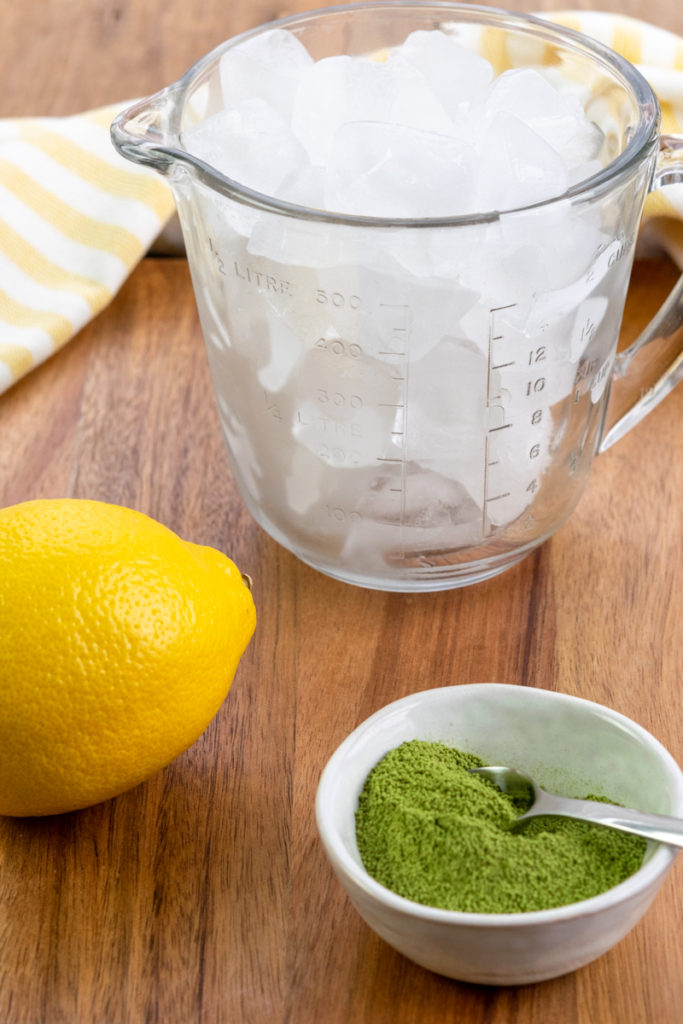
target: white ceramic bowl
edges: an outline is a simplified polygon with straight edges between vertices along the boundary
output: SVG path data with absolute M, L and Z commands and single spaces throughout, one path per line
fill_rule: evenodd
M 421 691 L 386 706 L 360 725 L 334 753 L 321 776 L 316 799 L 316 819 L 322 842 L 337 875 L 365 922 L 395 949 L 422 966 L 443 975 L 470 982 L 498 985 L 531 983 L 568 973 L 596 959 L 619 941 L 644 914 L 672 866 L 676 850 L 660 844 L 649 844 L 642 867 L 623 883 L 598 896 L 560 908 L 520 914 L 472 914 L 431 908 L 396 895 L 369 876 L 362 865 L 355 840 L 355 813 L 360 792 L 370 770 L 390 750 L 407 740 L 416 738 L 443 742 L 480 756 L 488 763 L 510 765 L 529 771 L 545 788 L 568 796 L 597 791 L 626 806 L 683 817 L 683 773 L 667 750 L 648 732 L 628 718 L 604 706 L 557 692 L 503 684 L 481 683 Z

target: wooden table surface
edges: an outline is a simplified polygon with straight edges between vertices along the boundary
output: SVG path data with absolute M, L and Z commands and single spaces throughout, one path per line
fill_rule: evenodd
M 647 916 L 614 950 L 581 971 L 532 987 L 493 989 L 460 984 L 426 972 L 397 954 L 364 926 L 333 876 L 316 834 L 312 804 L 320 771 L 337 744 L 366 716 L 390 700 L 432 685 L 496 681 L 550 688 L 603 702 L 638 720 L 683 761 L 682 679 L 683 389 L 676 390 L 645 422 L 596 462 L 586 493 L 571 520 L 541 549 L 501 577 L 467 589 L 416 597 L 369 592 L 334 582 L 304 566 L 255 526 L 236 491 L 223 449 L 186 261 L 149 257 L 138 267 L 111 306 L 59 353 L 0 398 L 0 506 L 39 496 L 81 496 L 129 505 L 153 515 L 188 539 L 224 548 L 253 578 L 259 625 L 221 712 L 198 742 L 161 774 L 127 794 L 86 811 L 45 819 L 0 819 L 0 1020 L 6 1024 L 380 1024 L 675 1024 L 683 1006 L 683 863 L 679 861 Z M 197 6 L 175 0 L 25 0 L 0 10 L 0 93 L 3 115 L 64 114 L 150 92 L 173 80 L 206 50 L 241 29 L 314 3 L 269 4 L 266 0 L 206 0 Z M 637 262 L 625 317 L 624 336 L 635 337 L 677 277 L 665 257 Z M 601 0 L 599 7 L 641 16 L 683 34 L 683 9 L 671 0 Z

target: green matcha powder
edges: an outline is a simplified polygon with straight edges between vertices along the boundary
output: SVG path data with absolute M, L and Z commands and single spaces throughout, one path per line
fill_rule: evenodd
M 515 832 L 508 831 L 524 809 L 487 779 L 469 774 L 469 769 L 485 765 L 480 758 L 434 742 L 413 740 L 389 752 L 368 776 L 356 812 L 357 845 L 365 868 L 373 878 L 400 895 L 423 904 L 455 911 L 489 913 L 518 913 L 558 907 L 592 897 L 623 881 L 641 866 L 646 843 L 643 839 L 598 825 L 556 817 L 537 817 Z

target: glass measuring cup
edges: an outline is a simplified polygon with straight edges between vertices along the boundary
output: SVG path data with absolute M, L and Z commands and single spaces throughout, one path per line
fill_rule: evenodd
M 660 137 L 658 102 L 636 69 L 598 43 L 532 18 L 464 4 L 395 2 L 352 5 L 289 17 L 229 41 L 202 59 L 181 80 L 119 115 L 111 132 L 121 154 L 165 173 L 175 194 L 231 467 L 252 515 L 274 538 L 310 565 L 341 580 L 386 590 L 413 591 L 444 589 L 486 579 L 516 563 L 558 529 L 578 502 L 593 458 L 637 421 L 680 379 L 680 288 L 645 335 L 617 359 L 616 348 L 641 213 L 647 192 L 682 178 L 677 139 Z M 225 52 L 273 26 L 286 28 L 305 44 L 312 56 L 385 54 L 417 29 L 440 29 L 492 61 L 496 72 L 525 66 L 559 78 L 602 132 L 600 168 L 556 198 L 501 212 L 413 219 L 343 215 L 294 204 L 233 181 L 185 149 L 185 133 L 221 108 L 220 59 Z M 616 422 L 611 424 L 612 401 L 627 367 L 626 390 Z M 648 357 L 648 381 L 637 365 L 643 353 Z

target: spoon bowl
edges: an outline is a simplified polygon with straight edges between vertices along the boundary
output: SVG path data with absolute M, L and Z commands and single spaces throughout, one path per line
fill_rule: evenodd
M 504 793 L 528 806 L 518 818 L 513 827 L 534 817 L 551 815 L 568 817 L 599 824 L 683 849 L 683 819 L 676 817 L 631 809 L 597 800 L 562 797 L 550 793 L 541 787 L 531 775 L 518 769 L 505 766 L 486 766 L 470 770 L 471 774 L 478 775 L 491 781 Z

